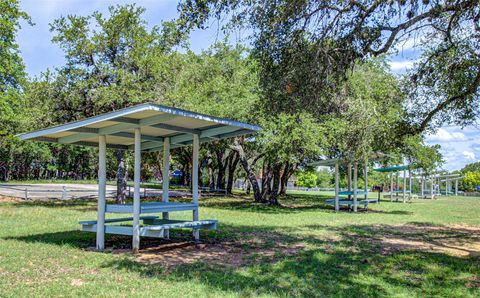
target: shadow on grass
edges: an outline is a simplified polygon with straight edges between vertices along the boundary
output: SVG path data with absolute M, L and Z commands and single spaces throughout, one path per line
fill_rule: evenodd
M 318 210 L 333 211 L 332 207 L 324 203 L 327 197 L 297 196 L 294 197 L 289 195 L 281 197 L 279 201 L 281 205 L 274 206 L 261 203 L 257 203 L 251 198 L 240 195 L 233 195 L 226 197 L 203 197 L 200 201 L 200 206 L 203 207 L 232 210 L 237 210 L 251 212 L 274 214 L 289 214 L 312 210 Z
M 238 243 L 237 250 L 231 251 L 250 259 L 234 264 L 228 263 L 228 259 L 214 259 L 208 262 L 199 260 L 169 268 L 164 264 L 146 264 L 129 257 L 114 258 L 103 264 L 103 268 L 111 268 L 136 273 L 143 277 L 175 282 L 190 280 L 217 291 L 245 296 L 270 295 L 308 297 L 338 296 L 343 297 L 435 296 L 476 297 L 480 294 L 480 259 L 468 245 L 480 241 L 479 231 L 466 227 L 452 227 L 425 223 L 413 222 L 405 225 L 395 226 L 382 224 L 376 225 L 350 225 L 344 226 L 310 225 L 298 228 L 265 226 L 253 227 L 246 225 L 221 225 L 218 232 L 202 233 L 202 237 L 208 241 L 207 247 L 226 243 Z M 75 231 L 62 232 L 5 238 L 11 240 L 48 243 L 61 246 L 66 245 L 83 248 L 93 245 L 95 234 Z M 129 248 L 131 237 L 107 236 L 107 246 L 113 243 Z M 273 257 L 241 255 L 255 249 L 274 252 Z M 162 245 L 166 240 L 142 238 L 142 249 L 154 245 Z M 291 247 L 301 245 L 302 249 L 289 254 L 278 247 Z M 178 239 L 183 242 L 190 234 L 182 231 Z M 452 247 L 460 255 L 452 254 Z M 460 243 L 466 248 L 456 247 Z
M 254 202 L 253 199 L 247 199 L 244 197 L 236 195 L 234 196 L 219 198 L 212 197 L 204 198 L 200 201 L 200 206 L 203 207 L 214 208 L 226 210 L 231 210 L 251 212 L 273 214 L 289 214 L 300 213 L 306 211 L 319 210 L 323 212 L 331 213 L 335 212 L 333 206 L 329 204 L 325 204 L 325 200 L 330 196 L 294 195 L 296 196 L 288 195 L 280 199 L 280 206 L 274 206 Z M 415 213 L 411 211 L 399 210 L 386 210 L 374 209 L 378 204 L 372 202 L 367 210 L 363 206 L 359 205 L 358 212 L 378 213 L 396 215 L 410 215 Z M 343 212 L 352 212 L 349 208 L 342 204 L 339 209 Z M 385 202 L 380 203 L 385 205 Z
M 408 241 L 421 241 L 441 242 L 448 238 L 466 237 L 465 242 L 478 240 L 478 236 L 468 236 L 463 229 L 455 230 L 442 226 L 422 226 L 423 230 L 401 234 L 403 230 L 398 227 L 385 225 L 373 226 L 363 225 L 332 228 L 328 226 L 310 226 L 309 229 L 334 231 L 337 236 L 331 239 L 319 237 L 300 236 L 293 232 L 280 232 L 278 228 L 258 228 L 256 233 L 245 235 L 243 226 L 231 226 L 225 228 L 236 230 L 244 238 L 250 236 L 257 243 L 269 238 L 279 244 L 289 245 L 302 244 L 306 247 L 293 255 L 279 255 L 274 259 L 265 258 L 238 266 L 200 261 L 175 267 L 172 271 L 166 272 L 165 267 L 160 265 L 147 265 L 131 259 L 114 260 L 106 263 L 104 267 L 136 272 L 147 278 L 157 278 L 178 281 L 191 279 L 217 290 L 249 296 L 274 294 L 280 296 L 301 296 L 305 297 L 320 296 L 359 297 L 386 297 L 395 295 L 442 296 L 475 296 L 479 294 L 480 281 L 477 276 L 480 272 L 479 258 L 471 256 L 464 257 L 452 255 L 444 252 L 418 249 L 414 247 L 397 247 L 394 243 L 382 242 L 378 239 L 380 231 L 385 235 L 398 234 Z M 437 231 L 426 239 L 421 237 L 429 229 Z M 274 250 L 276 246 L 267 245 L 263 250 Z

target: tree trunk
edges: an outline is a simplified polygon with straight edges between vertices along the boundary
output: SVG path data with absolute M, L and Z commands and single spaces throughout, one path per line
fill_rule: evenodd
M 251 185 L 253 192 L 255 201 L 257 202 L 261 202 L 262 200 L 260 189 L 257 182 L 255 173 L 251 167 L 245 154 L 243 147 L 240 143 L 237 137 L 234 140 L 234 144 L 233 149 L 237 151 L 239 157 L 240 163 L 246 173 L 248 179 Z
M 270 164 L 264 162 L 262 170 L 262 186 L 261 193 L 262 201 L 266 201 L 267 200 L 269 195 L 270 195 L 271 190 L 272 174 L 272 170 Z
M 290 163 L 287 161 L 285 164 L 285 166 L 282 174 L 280 180 L 280 190 L 279 195 L 286 195 L 287 186 L 288 180 L 290 176 L 289 174 L 290 170 Z
M 117 150 L 117 159 L 118 165 L 116 178 L 117 182 L 117 190 L 116 203 L 119 204 L 125 204 L 126 199 L 127 177 L 126 167 L 125 162 L 123 156 L 123 151 L 121 150 Z
M 218 169 L 216 183 L 216 188 L 219 189 L 225 189 L 225 175 L 226 167 L 225 154 L 225 150 L 222 148 L 218 148 L 215 151 L 216 156 L 217 160 Z
M 228 164 L 228 175 L 227 184 L 226 188 L 227 194 L 232 194 L 233 185 L 235 180 L 235 172 L 239 161 L 238 154 L 235 150 L 230 153 L 230 158 Z
M 279 188 L 281 177 L 280 179 L 281 173 L 281 164 L 275 164 L 273 167 L 272 172 L 273 184 L 269 195 L 268 202 L 271 205 L 279 205 L 278 198 Z
M 214 174 L 213 161 L 210 151 L 207 153 L 208 159 L 207 164 L 208 174 L 209 184 L 208 186 L 210 190 L 213 190 L 215 187 L 215 178 Z
M 251 191 L 251 184 L 248 179 L 247 177 L 245 180 L 246 187 L 245 191 L 247 195 L 249 195 Z

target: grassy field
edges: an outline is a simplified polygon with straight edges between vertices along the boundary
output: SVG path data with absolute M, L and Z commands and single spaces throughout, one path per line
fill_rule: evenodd
M 91 251 L 96 235 L 78 232 L 78 220 L 95 218 L 96 202 L 26 202 L 0 199 L 0 297 L 36 296 L 171 297 L 247 297 L 251 296 L 338 297 L 480 297 L 480 198 L 466 197 L 420 200 L 410 204 L 384 202 L 371 207 L 370 211 L 356 213 L 345 212 L 336 213 L 322 203 L 324 197 L 317 195 L 292 193 L 281 201 L 283 207 L 270 207 L 252 204 L 250 200 L 238 196 L 231 198 L 202 198 L 201 219 L 219 219 L 218 231 L 202 232 L 205 245 L 188 245 L 189 233 L 182 231 L 172 231 L 175 241 L 169 242 L 142 238 L 142 253 L 136 257 L 128 253 L 130 237 L 111 236 L 107 238 L 108 252 L 102 253 Z M 173 218 L 188 218 L 186 213 L 173 214 Z

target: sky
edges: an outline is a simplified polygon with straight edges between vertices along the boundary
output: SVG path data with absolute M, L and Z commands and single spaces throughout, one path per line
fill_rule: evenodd
M 27 73 L 32 77 L 37 76 L 42 72 L 63 65 L 65 61 L 61 50 L 57 45 L 50 43 L 53 35 L 49 30 L 49 23 L 57 18 L 71 14 L 80 15 L 90 15 L 94 10 L 107 14 L 109 5 L 133 3 L 132 1 L 118 0 L 22 0 L 21 8 L 31 16 L 34 26 L 23 23 L 17 38 L 25 65 Z M 480 160 L 480 126 L 471 125 L 463 129 L 456 127 L 444 127 L 440 129 L 433 135 L 427 136 L 427 144 L 440 144 L 442 148 L 442 153 L 446 162 L 444 168 L 450 171 L 460 169 L 466 164 Z M 143 16 L 150 27 L 172 19 L 177 16 L 177 0 L 138 0 L 134 3 L 147 9 Z M 415 40 L 409 40 L 397 47 L 398 53 L 391 57 L 390 65 L 392 72 L 399 74 L 403 73 L 413 66 L 420 53 L 415 48 Z M 190 48 L 197 52 L 207 48 L 213 43 L 222 38 L 218 31 L 218 26 L 212 21 L 210 29 L 194 31 L 190 38 Z

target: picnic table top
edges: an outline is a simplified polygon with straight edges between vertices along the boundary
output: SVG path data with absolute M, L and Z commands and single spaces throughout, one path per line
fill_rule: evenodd
M 338 194 L 342 196 L 349 195 L 354 195 L 354 191 L 340 191 Z M 363 190 L 357 190 L 357 195 L 364 195 L 368 193 Z

